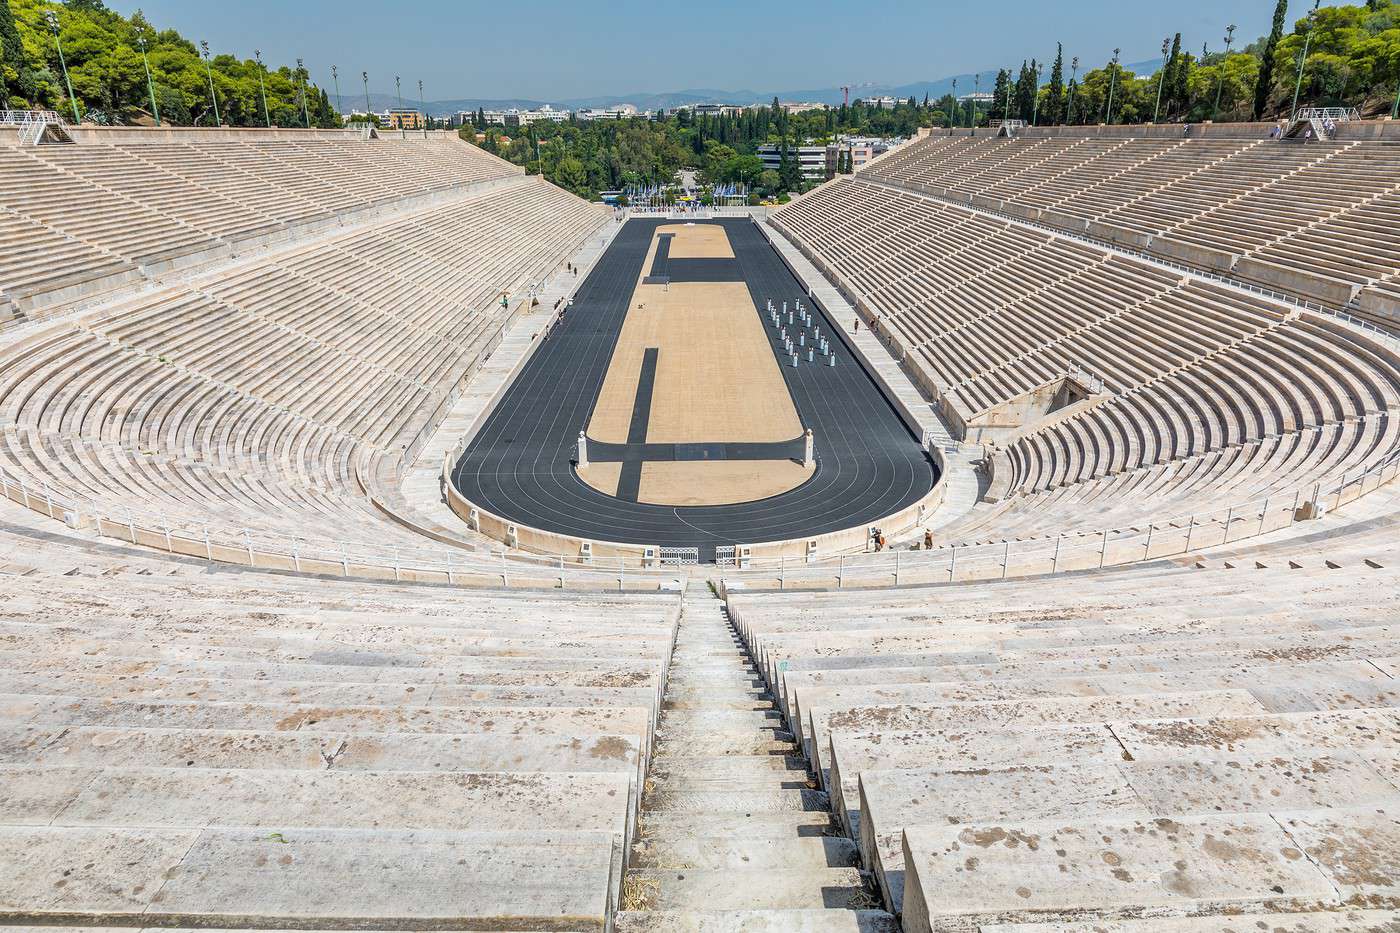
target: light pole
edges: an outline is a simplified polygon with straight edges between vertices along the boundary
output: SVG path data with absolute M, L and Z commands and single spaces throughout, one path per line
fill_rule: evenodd
M 338 77 L 338 70 L 337 66 L 333 64 L 331 68 L 336 94 L 336 100 L 335 107 L 338 113 L 343 105 Z
M 1069 95 L 1065 115 L 1065 122 L 1070 125 L 1074 124 L 1073 104 L 1074 100 L 1074 92 L 1077 86 L 1077 69 L 1080 61 L 1076 55 L 1072 60 L 1071 64 L 1072 68 L 1072 75 L 1069 90 Z
M 158 128 L 161 124 L 159 112 L 147 55 L 147 43 L 144 34 L 139 34 L 136 39 L 142 54 L 147 82 L 152 105 L 152 111 L 155 123 Z
M 1033 113 L 1032 126 L 1036 126 L 1038 122 L 1038 113 L 1039 91 L 1041 79 L 1043 72 L 1043 64 L 1038 63 L 1035 70 L 1036 76 L 1036 82 L 1033 91 Z
M 75 124 L 81 123 L 78 106 L 74 96 L 70 78 L 61 44 L 59 20 L 57 14 L 52 10 L 45 12 L 45 19 L 53 34 L 64 76 Z
M 1004 108 L 1004 123 L 1010 121 L 1010 112 L 1012 83 L 1010 77 L 1010 71 L 1007 72 L 1006 92 L 1006 96 Z
M 307 75 L 303 59 L 297 58 L 297 75 L 304 117 L 305 128 L 310 129 L 308 100 Z
M 260 89 L 260 95 L 265 118 L 265 122 L 268 128 L 272 127 L 266 93 L 264 75 L 265 67 L 260 56 L 260 50 L 255 50 L 255 60 L 257 64 Z
M 1157 92 L 1156 103 L 1154 107 L 1154 115 L 1153 124 L 1155 125 L 1158 121 L 1161 101 L 1164 83 L 1168 66 L 1168 59 L 1170 52 L 1171 43 L 1170 39 L 1164 39 L 1162 45 L 1163 63 L 1161 71 L 1159 73 L 1159 84 Z
M 368 118 L 372 117 L 370 105 L 370 97 L 368 89 L 368 82 L 367 71 L 362 71 L 362 78 L 364 89 L 366 110 L 365 110 L 367 119 Z
M 1105 123 L 1111 126 L 1111 119 L 1113 99 L 1116 89 L 1116 79 L 1121 51 L 1119 48 L 1115 48 L 1111 66 L 1111 79 L 1109 95 L 1106 102 Z
M 221 126 L 222 122 L 218 106 L 217 96 L 212 78 L 212 71 L 210 51 L 207 41 L 201 41 L 200 44 L 202 52 L 206 65 L 206 70 L 214 111 L 217 126 Z
M 950 129 L 954 127 L 953 116 L 953 111 L 958 107 L 957 90 L 957 80 L 955 77 L 952 82 L 952 91 L 953 105 L 949 112 L 948 125 Z
M 1400 85 L 1397 85 L 1397 93 L 1395 101 L 1392 108 L 1391 118 L 1394 120 L 1398 117 L 1400 117 Z
M 978 99 L 980 96 L 980 72 L 974 76 L 975 88 L 975 92 L 971 104 L 969 128 L 975 131 L 977 116 Z
M 420 79 L 417 83 L 420 96 L 420 105 L 421 111 L 420 116 L 420 120 L 425 136 L 427 131 L 427 120 L 426 105 L 422 80 Z
M 1320 0 L 1315 0 L 1314 6 L 1306 18 L 1307 26 L 1307 33 L 1305 37 L 1305 43 L 1299 61 L 1298 69 L 1290 116 L 1290 124 L 1296 119 L 1297 109 L 1297 104 L 1301 88 L 1301 83 L 1310 47 L 1311 38 L 1314 31 L 1315 18 L 1320 4 Z
M 1233 34 L 1237 27 L 1233 23 L 1227 27 L 1227 34 L 1224 40 L 1225 44 L 1225 51 L 1219 67 L 1218 86 L 1212 113 L 1212 120 L 1213 124 L 1218 118 L 1218 114 L 1223 88 L 1223 84 L 1227 62 L 1233 40 Z

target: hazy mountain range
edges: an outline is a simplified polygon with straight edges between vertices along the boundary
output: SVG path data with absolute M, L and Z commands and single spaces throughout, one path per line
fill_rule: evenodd
M 535 109 L 547 103 L 559 109 L 603 108 L 614 104 L 631 103 L 641 110 L 672 109 L 685 104 L 714 103 L 745 105 L 771 101 L 775 95 L 782 101 L 811 102 L 840 105 L 844 96 L 840 87 L 769 91 L 707 89 L 703 88 L 661 93 L 652 92 L 545 100 L 523 98 L 501 99 L 471 98 L 429 101 L 426 105 L 428 112 L 436 116 L 453 114 L 463 110 Z M 959 95 L 974 91 L 979 77 L 981 90 L 988 91 L 994 86 L 997 70 L 992 69 L 977 75 L 971 73 L 902 85 L 867 84 L 850 88 L 850 100 L 882 96 L 923 99 L 924 95 L 935 98 L 951 93 L 955 79 Z M 371 93 L 369 99 L 371 108 L 377 111 L 398 106 L 398 98 L 394 95 Z M 344 95 L 334 102 L 342 112 L 364 108 L 364 95 Z M 1152 74 L 1160 65 L 1159 60 L 1124 64 L 1124 69 L 1139 74 Z M 417 100 L 404 97 L 404 106 L 417 107 Z

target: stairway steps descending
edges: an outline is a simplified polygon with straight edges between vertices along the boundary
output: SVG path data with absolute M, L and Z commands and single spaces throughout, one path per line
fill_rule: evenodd
M 700 912 L 678 911 L 625 911 L 617 913 L 614 927 L 615 933 L 748 933 L 899 933 L 899 926 L 889 914 L 876 910 L 845 910 L 796 909 L 792 910 L 745 910 Z
M 640 808 L 637 838 L 633 845 L 614 928 L 619 932 L 712 933 L 783 931 L 893 933 L 899 928 L 890 915 L 876 909 L 871 878 L 860 870 L 856 842 L 839 832 L 831 819 L 829 796 L 817 786 L 774 700 L 735 633 L 719 600 L 689 596 L 685 601 Z

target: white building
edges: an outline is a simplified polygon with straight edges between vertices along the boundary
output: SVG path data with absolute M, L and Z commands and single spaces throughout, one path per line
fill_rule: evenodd
M 827 105 L 817 102 L 780 102 L 780 107 L 789 114 L 798 114 L 811 111 L 822 110 Z
M 899 102 L 899 99 L 889 96 L 883 96 L 879 97 L 865 98 L 864 101 L 867 106 L 879 109 L 888 109 L 893 110 Z
M 829 148 L 824 145 L 806 145 L 789 148 L 790 155 L 797 160 L 802 177 L 807 180 L 820 181 L 826 180 L 834 169 L 834 162 L 829 161 Z M 757 153 L 762 160 L 765 169 L 779 170 L 781 163 L 781 150 L 779 146 L 771 144 L 758 146 Z
M 625 119 L 639 116 L 639 112 L 636 106 L 632 104 L 618 104 L 599 109 L 585 108 L 576 111 L 577 118 L 582 121 L 594 120 Z
M 679 106 L 676 110 L 688 110 L 699 116 L 734 116 L 742 113 L 745 108 L 737 105 L 728 105 L 711 103 L 703 104 L 690 104 Z

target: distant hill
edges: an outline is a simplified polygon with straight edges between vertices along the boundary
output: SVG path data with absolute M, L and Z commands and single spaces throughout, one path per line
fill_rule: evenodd
M 641 110 L 672 109 L 686 104 L 713 103 L 744 105 L 769 102 L 775 96 L 784 101 L 813 102 L 839 106 L 844 98 L 839 87 L 758 92 L 751 90 L 693 89 L 659 93 L 653 92 L 542 100 L 520 98 L 504 99 L 457 99 L 428 101 L 427 109 L 434 116 L 450 115 L 465 110 L 537 109 L 547 103 L 561 109 L 601 108 L 621 103 L 631 103 Z M 955 79 L 959 95 L 970 93 L 979 86 L 989 92 L 995 84 L 997 69 L 990 69 L 978 75 L 968 73 L 904 85 L 865 84 L 850 90 L 850 99 L 890 96 L 905 99 L 912 96 L 921 101 L 925 94 L 934 99 L 952 92 Z M 334 100 L 342 113 L 364 108 L 364 95 L 346 94 Z M 395 95 L 370 93 L 370 106 L 377 112 L 399 105 Z M 1152 75 L 1161 64 L 1154 61 L 1123 64 L 1124 69 L 1138 75 Z M 417 101 L 405 94 L 404 105 L 416 108 Z

